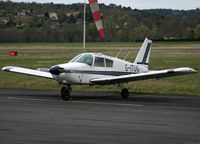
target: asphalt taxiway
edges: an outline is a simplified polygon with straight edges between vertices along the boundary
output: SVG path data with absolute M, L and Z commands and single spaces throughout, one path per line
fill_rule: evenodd
M 43 90 L 29 90 L 7 89 L 0 89 L 0 143 L 4 144 L 15 143 L 25 144 L 30 143 L 43 143 L 62 144 L 70 143 L 93 144 L 95 143 L 100 144 L 104 143 L 113 144 L 124 143 L 129 144 L 153 144 L 157 143 L 168 144 L 200 144 L 200 97 L 196 96 L 165 95 L 145 94 L 130 94 L 130 98 L 126 100 L 121 99 L 119 93 L 103 92 L 72 92 L 72 101 L 62 101 L 59 96 L 59 91 Z

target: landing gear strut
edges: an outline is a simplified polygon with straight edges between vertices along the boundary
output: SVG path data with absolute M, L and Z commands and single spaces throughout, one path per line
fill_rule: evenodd
M 121 96 L 123 99 L 127 99 L 129 95 L 128 89 L 123 88 L 121 91 Z
M 70 93 L 71 89 L 70 85 L 68 85 L 61 88 L 61 98 L 64 100 L 70 100 Z

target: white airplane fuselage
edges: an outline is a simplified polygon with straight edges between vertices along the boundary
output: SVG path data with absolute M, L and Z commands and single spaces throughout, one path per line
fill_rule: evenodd
M 58 74 L 60 75 L 54 75 L 54 78 L 61 84 L 65 84 L 88 85 L 92 85 L 91 81 L 89 80 L 101 78 L 106 78 L 110 77 L 126 75 L 131 74 L 143 73 L 148 72 L 148 68 L 143 67 L 127 61 L 119 59 L 119 58 L 107 56 L 102 54 L 90 53 L 85 53 L 80 55 L 86 55 L 88 54 L 92 56 L 93 58 L 92 64 L 91 65 L 85 64 L 87 63 L 75 62 L 70 62 L 65 64 L 61 64 L 51 67 L 53 68 L 58 66 L 59 67 L 65 70 L 62 70 L 64 71 Z M 99 57 L 104 59 L 104 66 L 95 66 L 95 59 L 96 57 L 100 58 Z M 106 66 L 106 59 L 112 60 L 113 64 L 111 67 Z

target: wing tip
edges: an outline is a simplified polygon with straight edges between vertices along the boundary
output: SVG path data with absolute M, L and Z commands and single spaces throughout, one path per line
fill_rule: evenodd
M 7 67 L 3 67 L 2 70 L 3 71 L 9 71 L 15 66 L 5 66 Z
M 178 68 L 174 69 L 174 72 L 183 73 L 197 73 L 197 71 L 191 68 L 187 67 L 181 67 L 183 68 Z

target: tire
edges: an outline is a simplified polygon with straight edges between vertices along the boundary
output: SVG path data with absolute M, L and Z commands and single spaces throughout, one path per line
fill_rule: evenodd
M 62 94 L 63 93 L 65 89 L 68 89 L 66 87 L 62 87 L 61 90 L 61 96 Z
M 65 100 L 69 100 L 70 98 L 70 89 L 69 89 L 65 87 L 64 86 L 61 90 L 61 98 Z
M 129 95 L 128 89 L 122 89 L 121 93 L 121 97 L 124 99 L 126 99 L 130 96 Z

